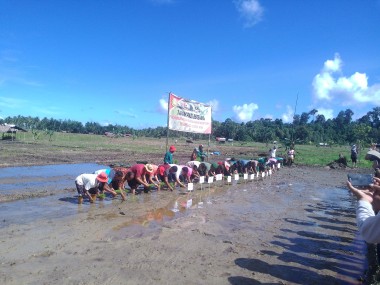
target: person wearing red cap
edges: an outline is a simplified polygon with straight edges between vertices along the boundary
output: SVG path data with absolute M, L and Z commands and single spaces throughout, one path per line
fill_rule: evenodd
M 170 183 L 171 181 L 180 185 L 180 187 L 185 187 L 185 185 L 180 181 L 178 177 L 177 172 L 179 170 L 177 165 L 176 165 L 163 164 L 158 166 L 157 175 L 160 180 L 164 182 L 169 189 L 171 191 L 175 190 L 174 189 Z
M 164 157 L 164 164 L 173 164 L 173 154 L 176 150 L 175 146 L 173 145 L 171 145 L 168 152 L 167 151 Z
M 75 183 L 77 191 L 79 196 L 86 196 L 89 198 L 90 204 L 94 202 L 90 194 L 98 194 L 100 189 L 103 189 L 104 185 L 108 180 L 108 175 L 104 172 L 99 173 L 101 174 L 82 174 L 78 176 L 75 180 Z
M 114 190 L 123 189 L 124 189 L 124 184 L 121 188 L 117 183 L 113 183 L 114 178 L 115 180 L 120 182 L 120 178 L 122 178 L 123 174 L 118 171 L 114 171 L 116 170 L 112 168 L 109 168 L 105 169 L 101 169 L 94 172 L 94 174 L 99 174 L 103 172 L 107 174 L 108 178 L 108 179 L 107 183 L 104 183 L 104 188 L 99 190 L 110 193 L 113 197 L 117 197 L 117 192 Z M 120 191 L 121 196 L 122 200 L 126 200 L 126 195 L 124 191 Z M 116 188 L 112 187 L 116 184 Z

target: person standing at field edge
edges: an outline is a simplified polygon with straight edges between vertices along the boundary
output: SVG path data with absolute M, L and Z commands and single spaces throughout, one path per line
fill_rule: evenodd
M 175 146 L 173 145 L 171 145 L 169 149 L 169 151 L 167 151 L 164 157 L 164 164 L 173 164 L 173 154 L 176 150 Z
M 351 148 L 351 156 L 352 164 L 352 168 L 356 167 L 358 155 L 358 152 L 357 147 L 354 143 Z

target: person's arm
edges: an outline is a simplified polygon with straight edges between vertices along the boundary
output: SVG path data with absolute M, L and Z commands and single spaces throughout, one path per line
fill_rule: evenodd
M 164 181 L 167 186 L 170 190 L 171 191 L 173 191 L 173 189 L 168 180 L 168 177 L 166 176 L 164 176 Z
M 110 184 L 105 183 L 103 189 L 104 191 L 110 193 L 114 196 L 118 195 L 117 194 L 109 185 Z
M 185 185 L 179 180 L 179 176 L 178 178 L 176 174 L 176 179 L 175 177 L 176 182 L 181 186 L 179 187 L 185 188 Z
M 380 243 L 380 215 L 375 215 L 371 204 L 368 200 L 362 199 L 358 201 L 358 205 L 356 213 L 357 217 L 357 224 L 361 235 L 364 240 L 368 243 Z
M 376 216 L 372 204 L 373 200 L 373 196 L 369 194 L 367 190 L 362 191 L 356 188 L 348 181 L 347 185 L 350 191 L 356 196 L 358 200 L 358 204 L 356 212 L 356 219 L 358 228 L 361 235 L 364 240 L 368 243 L 380 243 L 380 215 Z
M 85 188 L 84 190 L 85 194 L 89 199 L 89 200 L 91 203 L 94 202 L 91 196 L 91 195 L 87 189 Z
M 140 177 L 136 177 L 135 179 L 141 184 L 142 184 L 146 187 L 150 186 L 149 185 L 146 181 L 144 177 L 143 179 Z
M 154 176 L 157 182 L 158 181 L 157 177 L 154 175 L 152 174 L 148 176 L 148 182 L 149 184 L 153 184 L 157 187 L 159 188 L 159 184 L 154 181 L 153 178 Z

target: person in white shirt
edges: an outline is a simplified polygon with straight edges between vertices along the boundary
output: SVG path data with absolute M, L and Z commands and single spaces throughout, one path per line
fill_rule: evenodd
M 94 202 L 90 194 L 98 194 L 99 190 L 103 189 L 104 185 L 108 180 L 108 175 L 104 172 L 99 173 L 101 174 L 82 174 L 77 177 L 76 176 L 75 182 L 76 188 L 79 196 L 86 196 L 89 198 L 90 204 Z
M 347 185 L 350 191 L 357 197 L 358 201 L 356 213 L 357 226 L 362 237 L 367 243 L 380 243 L 380 216 L 379 212 L 380 208 L 380 179 L 375 177 L 374 180 L 374 184 L 372 184 L 366 189 L 359 189 L 353 186 L 350 181 L 347 181 Z
M 269 150 L 269 158 L 276 158 L 276 149 L 277 151 L 276 146 L 275 146 Z

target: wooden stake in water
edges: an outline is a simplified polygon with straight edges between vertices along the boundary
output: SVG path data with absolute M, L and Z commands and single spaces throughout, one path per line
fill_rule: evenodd
M 239 178 L 239 174 L 234 174 L 234 180 L 237 181 L 238 184 Z
M 243 174 L 243 178 L 245 181 L 246 184 L 248 179 L 248 174 L 246 173 Z
M 216 174 L 215 180 L 218 181 L 222 181 L 223 177 L 223 175 L 221 174 Z M 222 183 L 219 183 L 220 186 L 222 186 Z
M 211 184 L 213 183 L 214 179 L 214 177 L 212 176 L 208 178 L 209 190 L 209 200 L 210 198 L 210 194 Z M 212 204 L 210 200 L 207 201 L 208 204 Z
M 205 177 L 204 176 L 200 176 L 199 181 L 199 183 L 201 187 L 201 192 L 202 190 L 202 186 L 205 180 Z

